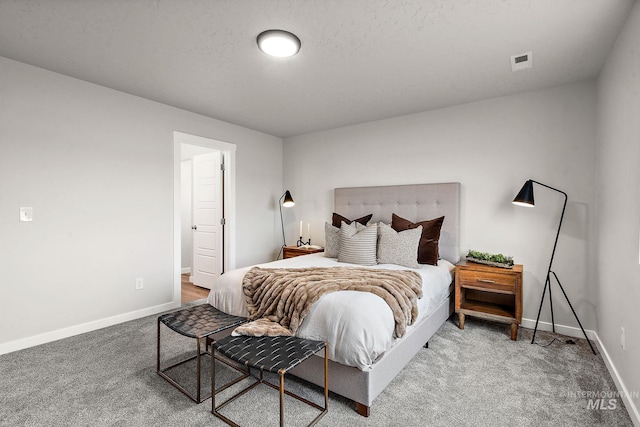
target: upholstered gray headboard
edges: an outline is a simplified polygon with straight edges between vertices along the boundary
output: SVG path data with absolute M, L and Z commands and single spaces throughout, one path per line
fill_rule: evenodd
M 390 186 L 358 187 L 338 188 L 334 189 L 334 211 L 352 220 L 369 214 L 373 214 L 371 222 L 383 222 L 390 225 L 393 213 L 413 222 L 422 221 L 445 216 L 441 231 L 439 243 L 439 251 L 440 257 L 454 263 L 458 262 L 460 257 L 459 241 L 460 183 L 440 183 L 436 184 L 423 184 Z

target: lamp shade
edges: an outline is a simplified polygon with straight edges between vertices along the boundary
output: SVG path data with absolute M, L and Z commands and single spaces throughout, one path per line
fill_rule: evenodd
M 286 190 L 282 204 L 282 206 L 287 207 L 291 207 L 295 205 L 295 203 L 293 199 L 289 190 Z
M 533 180 L 527 180 L 517 195 L 514 199 L 512 203 L 520 206 L 531 207 L 535 206 L 534 199 L 533 184 Z

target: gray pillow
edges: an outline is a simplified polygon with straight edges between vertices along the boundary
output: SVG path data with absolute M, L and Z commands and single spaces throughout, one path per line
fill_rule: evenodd
M 350 225 L 342 221 L 339 233 L 339 242 L 338 261 L 362 265 L 376 265 L 377 229 L 377 224 L 369 225 L 365 227 L 355 221 Z
M 418 257 L 418 249 L 422 232 L 422 226 L 398 232 L 394 230 L 391 226 L 381 222 L 378 225 L 378 235 L 377 262 L 381 264 L 394 264 L 412 268 L 419 268 Z
M 339 245 L 339 233 L 340 229 L 326 222 L 325 225 L 325 246 L 324 255 L 325 257 L 336 258 L 338 257 Z

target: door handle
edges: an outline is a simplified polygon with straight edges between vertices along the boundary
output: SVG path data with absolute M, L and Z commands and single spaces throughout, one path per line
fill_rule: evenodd
M 197 225 L 194 225 L 191 227 L 193 230 L 197 230 Z

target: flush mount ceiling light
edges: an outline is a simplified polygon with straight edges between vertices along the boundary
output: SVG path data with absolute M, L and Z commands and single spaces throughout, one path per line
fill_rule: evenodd
M 301 45 L 300 39 L 295 35 L 287 31 L 281 30 L 268 30 L 259 34 L 257 38 L 257 43 L 260 50 L 268 55 L 276 57 L 290 57 L 296 55 L 300 49 Z

